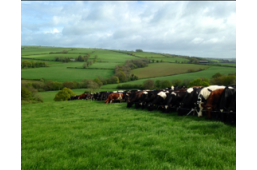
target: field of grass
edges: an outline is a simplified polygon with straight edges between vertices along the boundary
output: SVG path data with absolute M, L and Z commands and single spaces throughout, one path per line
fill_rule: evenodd
M 171 81 L 175 79 L 181 79 L 179 80 L 189 79 L 193 79 L 191 80 L 201 77 L 209 78 L 210 79 L 214 74 L 218 72 L 222 74 L 228 75 L 229 74 L 236 73 L 236 68 L 226 67 L 212 66 L 207 69 L 202 71 L 191 73 L 186 73 L 177 75 L 169 76 L 158 77 L 154 78 L 150 78 L 150 79 L 155 81 L 156 80 L 169 80 Z M 120 83 L 119 85 L 126 84 L 142 84 L 143 82 L 144 81 L 148 79 L 149 78 L 144 78 L 146 79 L 135 80 L 137 81 L 132 81 L 124 83 Z M 117 84 L 110 84 L 108 85 L 103 85 L 102 88 L 110 88 L 112 89 L 117 87 Z
M 179 74 L 188 72 L 189 69 L 197 70 L 201 68 L 202 69 L 207 68 L 207 66 L 196 65 L 190 64 L 184 64 L 166 63 L 152 63 L 154 64 L 149 64 L 148 67 L 136 69 L 132 70 L 131 73 L 132 73 L 140 78 L 158 77 L 171 75 L 175 74 Z
M 71 63 L 60 64 L 56 64 L 52 65 L 49 67 L 33 68 L 27 69 L 22 69 L 21 72 L 21 78 L 30 79 L 38 79 L 43 78 L 47 80 L 59 81 L 60 82 L 71 81 L 75 80 L 76 81 L 80 81 L 83 79 L 92 79 L 97 78 L 99 74 L 100 75 L 105 78 L 108 78 L 114 74 L 114 71 L 112 70 L 89 69 L 69 69 L 66 67 L 77 67 L 75 66 L 82 67 L 83 63 L 77 62 L 72 63 L 70 62 Z
M 49 55 L 49 52 L 59 52 L 63 50 L 65 50 L 70 51 L 71 49 L 70 48 L 54 47 L 30 47 L 25 46 L 21 47 L 21 56 L 24 56 L 25 58 L 25 55 L 31 55 L 36 54 L 34 55 L 41 54 L 46 54 L 48 53 Z
M 152 58 L 153 57 L 154 58 L 165 57 L 161 54 L 148 52 L 132 52 L 136 54 L 134 55 L 141 57 L 145 57 Z
M 125 103 L 116 103 L 105 105 L 102 100 L 101 102 L 81 100 L 82 101 L 51 102 L 51 101 L 38 104 L 24 105 L 21 106 L 21 169 L 119 169 L 139 169 L 137 170 L 147 169 L 236 169 L 236 127 L 227 125 L 223 123 L 214 121 L 208 121 L 203 118 L 189 116 L 186 118 L 177 116 L 176 113 L 170 114 L 163 114 L 157 111 L 149 112 L 145 110 L 127 109 Z

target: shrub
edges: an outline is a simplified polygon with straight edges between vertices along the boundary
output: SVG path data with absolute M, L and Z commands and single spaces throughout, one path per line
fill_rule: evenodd
M 76 95 L 71 89 L 64 87 L 63 89 L 58 92 L 55 96 L 54 100 L 57 101 L 66 101 L 72 96 Z
M 201 86 L 206 87 L 210 85 L 208 81 L 206 79 L 204 80 L 200 78 L 199 78 L 197 79 L 196 79 L 192 81 L 190 81 L 190 84 L 189 82 L 188 87 L 197 86 Z
M 143 83 L 143 88 L 146 89 L 154 89 L 154 85 L 155 85 L 153 80 L 147 79 L 149 80 L 145 80 Z
M 21 86 L 21 100 L 24 100 L 31 99 L 32 95 L 31 97 L 31 93 L 25 86 Z
M 74 83 L 69 81 L 65 81 L 63 84 L 64 87 L 72 89 L 73 87 L 74 89 Z
M 171 87 L 172 84 L 171 83 L 169 80 L 162 80 L 160 83 L 160 88 L 166 88 Z

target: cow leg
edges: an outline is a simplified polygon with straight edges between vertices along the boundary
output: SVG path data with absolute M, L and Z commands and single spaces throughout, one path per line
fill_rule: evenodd
M 112 100 L 110 100 L 110 103 L 112 103 Z

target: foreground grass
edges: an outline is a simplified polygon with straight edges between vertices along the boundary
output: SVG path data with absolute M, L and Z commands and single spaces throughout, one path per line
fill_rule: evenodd
M 21 165 L 22 169 L 127 169 L 215 169 L 236 169 L 236 127 L 226 125 L 220 122 L 209 121 L 191 116 L 186 118 L 176 116 L 176 114 L 163 114 L 156 111 L 150 112 L 145 110 L 127 109 L 125 103 L 117 103 L 105 105 L 101 102 L 83 101 L 55 102 L 45 102 L 40 104 L 24 105 L 21 106 Z

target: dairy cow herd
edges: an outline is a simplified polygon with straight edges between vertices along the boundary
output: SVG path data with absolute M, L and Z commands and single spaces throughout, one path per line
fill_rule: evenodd
M 101 101 L 104 100 L 105 104 L 115 102 L 127 102 L 127 108 L 131 108 L 134 104 L 135 109 L 147 109 L 148 111 L 159 110 L 165 113 L 177 112 L 179 116 L 186 116 L 190 114 L 200 117 L 204 116 L 208 119 L 213 119 L 227 123 L 236 124 L 236 85 L 228 86 L 211 85 L 207 87 L 196 86 L 188 88 L 182 87 L 172 87 L 164 89 L 158 90 L 134 90 L 124 91 L 102 92 L 91 94 L 84 93 L 84 94 L 73 96 L 68 100 L 82 99 L 86 99 L 97 100 Z

